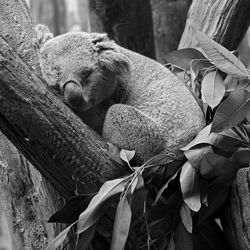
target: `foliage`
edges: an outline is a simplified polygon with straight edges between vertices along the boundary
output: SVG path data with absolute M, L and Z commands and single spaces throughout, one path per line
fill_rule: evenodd
M 110 156 L 115 160 L 120 159 L 127 167 L 130 174 L 123 177 L 105 182 L 97 194 L 92 196 L 80 195 L 70 200 L 63 209 L 51 217 L 50 221 L 73 223 L 52 241 L 47 250 L 54 249 L 61 244 L 72 227 L 76 225 L 76 233 L 78 240 L 82 234 L 83 240 L 79 240 L 79 245 L 77 249 L 87 249 L 96 234 L 106 235 L 111 241 L 109 242 L 112 250 L 124 249 L 126 244 L 126 249 L 181 249 L 185 250 L 200 249 L 228 249 L 223 238 L 221 227 L 215 222 L 215 218 L 219 218 L 223 207 L 226 202 L 230 187 L 238 169 L 249 165 L 250 159 L 250 123 L 250 80 L 249 72 L 236 56 L 204 34 L 197 32 L 200 49 L 194 48 L 187 48 L 169 53 L 167 59 L 170 64 L 166 65 L 184 82 L 192 92 L 204 112 L 206 118 L 207 126 L 198 134 L 196 138 L 183 148 L 179 155 L 163 154 L 154 157 L 140 166 L 131 165 L 135 151 L 116 150 L 116 155 Z M 100 222 L 108 215 L 114 219 L 112 237 L 100 226 Z

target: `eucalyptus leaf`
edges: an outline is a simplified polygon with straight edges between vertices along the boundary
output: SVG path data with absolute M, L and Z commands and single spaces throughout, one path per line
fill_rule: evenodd
M 210 187 L 208 191 L 208 206 L 203 206 L 200 210 L 198 214 L 199 223 L 200 223 L 205 220 L 211 215 L 219 208 L 223 205 L 226 200 L 227 196 L 229 192 L 229 188 L 228 186 L 220 185 L 215 185 L 217 186 Z
M 121 159 L 129 164 L 129 162 L 133 159 L 135 155 L 135 151 L 133 150 L 129 150 L 121 149 L 120 153 L 120 157 Z
M 222 71 L 235 77 L 248 78 L 249 74 L 247 69 L 241 61 L 233 54 L 225 48 L 213 40 L 212 38 L 205 34 L 199 31 L 196 31 L 196 36 L 198 41 L 198 45 L 202 48 L 208 57 L 215 65 L 218 68 Z
M 189 67 L 192 61 L 196 59 L 206 59 L 206 57 L 198 50 L 194 48 L 185 48 L 179 50 L 173 51 L 167 54 L 164 59 L 169 63 L 170 63 L 179 67 L 185 70 Z
M 201 147 L 205 144 L 209 144 L 216 147 L 221 149 L 230 153 L 232 153 L 235 148 L 238 147 L 243 147 L 248 145 L 248 141 L 246 133 L 244 127 L 243 129 L 240 125 L 232 129 L 228 129 L 223 131 L 219 133 L 210 133 L 211 129 L 211 125 L 209 125 L 199 132 L 195 139 L 185 146 L 182 150 L 185 151 L 192 149 L 192 148 Z
M 204 156 L 201 161 L 199 167 L 200 173 L 204 179 L 210 180 L 218 176 L 227 176 L 231 175 L 235 173 L 235 166 L 229 159 L 222 156 L 218 155 L 214 153 L 209 153 L 205 155 Z
M 193 248 L 194 242 L 193 244 L 192 234 L 188 233 L 188 232 L 182 223 L 178 223 L 180 224 L 176 227 L 174 234 L 175 248 L 175 250 L 191 250 L 195 249 Z
M 85 231 L 79 235 L 78 234 L 77 241 L 77 246 L 75 250 L 84 250 L 88 249 L 89 246 L 94 237 L 95 233 L 95 225 L 92 226 Z
M 70 224 L 76 221 L 81 213 L 85 210 L 93 196 L 91 195 L 76 195 L 78 196 L 71 197 L 62 208 L 51 216 L 48 222 L 52 222 L 55 223 L 57 222 Z
M 237 148 L 237 149 L 234 153 L 231 158 L 233 162 L 234 162 L 242 166 L 246 166 L 250 164 L 250 148 Z
M 131 220 L 132 212 L 131 214 L 131 209 L 126 196 L 124 195 L 123 195 L 118 204 L 116 212 L 114 225 L 113 230 L 111 246 L 110 250 L 122 250 L 125 248 L 125 244 L 128 236 Z
M 209 72 L 203 77 L 201 88 L 202 98 L 203 102 L 207 103 L 212 109 L 216 107 L 221 101 L 225 93 L 225 85 L 223 80 L 217 70 Z
M 213 153 L 213 150 L 211 146 L 209 145 L 201 145 L 198 147 L 196 147 L 188 150 L 184 152 L 185 155 L 188 160 L 191 164 L 194 169 L 197 169 L 201 160 L 203 157 L 205 155 L 209 153 Z
M 131 193 L 132 195 L 138 183 L 139 177 L 137 176 L 136 175 L 135 179 L 134 179 L 132 184 L 131 185 Z
M 72 224 L 60 233 L 57 237 L 53 239 L 51 243 L 50 243 L 46 249 L 47 250 L 54 250 L 62 244 L 66 238 L 70 230 L 76 223 L 76 222 Z
M 189 233 L 192 233 L 193 228 L 192 217 L 191 211 L 189 207 L 185 204 L 187 203 L 183 203 L 183 204 L 180 210 L 180 215 L 182 222 L 186 229 Z
M 179 172 L 180 168 L 168 179 L 168 180 L 158 192 L 155 200 L 153 204 L 156 205 L 157 201 L 158 201 L 162 194 L 167 188 L 170 182 L 176 178 Z
M 247 114 L 250 110 L 250 94 L 248 91 L 244 90 L 236 90 L 232 92 L 231 92 L 229 96 L 218 108 L 216 112 L 212 123 L 211 132 L 220 132 L 223 130 L 233 127 L 241 122 L 246 118 Z
M 94 225 L 104 212 L 105 205 L 107 206 L 110 198 L 124 191 L 125 185 L 128 179 L 128 177 L 124 177 L 126 178 L 115 179 L 115 180 L 108 181 L 104 183 L 99 191 L 93 198 L 84 212 L 80 214 L 77 225 L 77 234 L 81 233 L 93 225 Z
M 174 239 L 174 235 L 172 234 L 168 242 L 166 250 L 175 250 L 175 244 Z
M 233 77 L 232 75 L 228 74 L 224 81 L 226 89 L 226 91 L 233 91 L 237 89 L 241 89 L 246 90 L 249 92 L 250 92 L 250 80 L 245 78 L 241 78 Z
M 184 201 L 188 206 L 190 209 L 196 212 L 200 210 L 201 204 L 200 198 L 199 183 L 199 179 L 198 175 L 195 170 L 189 162 L 187 161 L 183 166 L 181 171 L 180 180 L 180 184 L 183 197 Z
M 209 125 L 207 126 L 201 130 L 195 138 L 189 143 L 184 147 L 180 149 L 183 151 L 186 151 L 190 149 L 191 149 L 191 148 L 203 143 L 207 143 L 208 139 L 211 129 L 211 125 Z

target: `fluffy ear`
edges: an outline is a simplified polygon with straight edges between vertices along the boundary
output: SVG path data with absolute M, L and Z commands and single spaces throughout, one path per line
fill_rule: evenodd
M 53 38 L 54 37 L 53 34 L 52 34 L 47 26 L 40 24 L 38 24 L 35 29 L 36 35 L 36 43 L 39 49 L 43 46 L 45 42 Z
M 97 42 L 95 46 L 97 50 L 98 55 L 98 59 L 100 66 L 106 70 L 111 72 L 115 74 L 118 79 L 119 80 L 123 82 L 127 81 L 130 77 L 130 62 L 127 56 L 126 56 L 121 52 L 119 51 L 119 47 L 112 41 L 108 40 L 108 38 L 104 37 L 105 41 Z

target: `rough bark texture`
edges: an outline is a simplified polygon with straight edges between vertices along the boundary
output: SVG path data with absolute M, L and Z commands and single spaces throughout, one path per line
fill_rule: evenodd
M 108 33 L 110 37 L 116 41 L 120 45 L 124 47 L 149 57 L 155 59 L 155 52 L 153 30 L 152 13 L 151 9 L 150 0 L 135 0 L 131 1 L 109 0 L 90 0 L 90 8 L 92 12 L 94 11 L 98 15 L 102 22 L 104 31 Z M 93 30 L 95 26 L 91 24 L 92 31 L 100 31 L 99 30 Z
M 90 129 L 67 107 L 54 95 L 44 82 L 33 73 L 8 45 L 1 37 L 0 40 L 1 51 L 0 64 L 0 125 L 2 130 L 37 168 L 43 175 L 49 179 L 57 189 L 66 196 L 73 195 L 77 185 L 79 192 L 84 193 L 95 192 L 106 177 L 110 177 L 115 166 L 108 154 L 109 149 L 107 144 L 103 139 Z
M 195 28 L 209 35 L 215 40 L 230 50 L 237 49 L 238 46 L 248 28 L 250 21 L 250 2 L 247 0 L 208 0 L 202 1 L 194 0 L 189 11 L 185 29 L 178 48 L 190 47 L 196 45 L 196 40 L 194 34 L 194 28 Z M 225 229 L 226 236 L 233 249 L 242 250 L 250 249 L 250 211 L 249 168 L 239 170 L 237 177 L 233 185 L 230 202 L 226 216 L 223 221 L 223 226 Z
M 63 226 L 46 223 L 47 219 L 56 211 L 59 209 L 61 203 L 59 197 L 59 193 L 36 171 L 8 140 L 1 133 L 0 140 L 0 170 L 1 174 L 0 183 L 0 192 L 1 214 L 3 218 L 3 210 L 7 216 L 7 221 L 11 234 L 11 238 L 12 248 L 16 250 L 31 249 L 43 249 L 61 230 Z M 0 67 L 1 75 L 7 76 L 9 74 L 13 77 L 18 84 L 22 84 L 19 80 L 15 70 L 6 74 L 2 67 L 9 62 L 7 61 L 12 60 L 12 66 L 15 68 L 19 62 L 27 68 L 27 77 L 35 71 L 39 76 L 40 70 L 34 38 L 33 25 L 28 10 L 24 1 L 5 0 L 7 1 L 1 1 L 0 8 L 0 34 L 1 40 L 5 45 L 9 44 L 7 49 L 1 46 L 0 59 Z M 1 232 L 0 239 L 1 246 L 8 244 L 7 239 L 6 232 Z M 15 54 L 15 58 L 5 57 L 3 51 L 7 54 L 9 50 Z M 0 227 L 7 231 L 6 226 L 4 226 L 4 221 L 2 218 Z M 69 245 L 63 249 L 71 249 L 72 245 Z M 4 117 L 1 117 L 3 123 L 7 122 Z M 65 191 L 65 196 L 69 193 Z M 11 108 L 8 112 L 12 113 Z M 12 138 L 16 136 L 13 133 Z M 19 105 L 22 105 L 20 100 Z M 36 84 L 34 80 L 33 84 Z
M 192 4 L 188 13 L 185 29 L 179 44 L 179 48 L 188 47 L 194 47 L 197 43 L 194 35 L 195 29 L 200 30 L 211 36 L 215 40 L 222 45 L 230 50 L 235 50 L 238 46 L 244 35 L 249 25 L 250 21 L 249 15 L 250 9 L 250 1 L 246 0 L 207 0 L 201 1 L 197 0 L 193 0 Z
M 224 229 L 231 246 L 235 250 L 250 250 L 250 168 L 246 168 L 238 171 L 236 179 L 232 187 L 231 197 L 225 216 L 223 220 Z
M 0 194 L 1 206 L 7 218 L 7 221 L 11 237 L 12 249 L 19 250 L 28 250 L 32 249 L 37 250 L 44 249 L 47 245 L 61 230 L 63 226 L 47 223 L 49 217 L 59 209 L 63 204 L 59 194 L 49 186 L 42 177 L 17 150 L 11 142 L 2 134 L 0 136 Z M 5 228 L 5 234 L 8 229 Z
M 179 0 L 175 1 L 171 0 L 151 0 L 153 19 L 154 32 L 156 53 L 156 60 L 164 64 L 166 62 L 165 57 L 169 52 L 177 49 L 178 45 L 184 29 L 188 10 L 191 4 L 191 0 Z

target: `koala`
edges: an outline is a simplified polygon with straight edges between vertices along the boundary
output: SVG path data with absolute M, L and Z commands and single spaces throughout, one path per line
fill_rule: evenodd
M 40 46 L 40 62 L 42 73 L 48 85 L 60 91 L 66 104 L 70 106 L 83 121 L 108 141 L 123 149 L 136 150 L 136 163 L 141 163 L 160 153 L 177 153 L 179 148 L 183 146 L 193 139 L 196 135 L 205 125 L 203 114 L 198 104 L 189 90 L 177 77 L 161 64 L 144 56 L 121 47 L 108 38 L 106 34 L 78 32 L 70 32 L 53 38 L 47 34 L 43 34 L 47 39 L 42 39 L 41 32 L 39 32 L 40 41 L 45 41 Z

